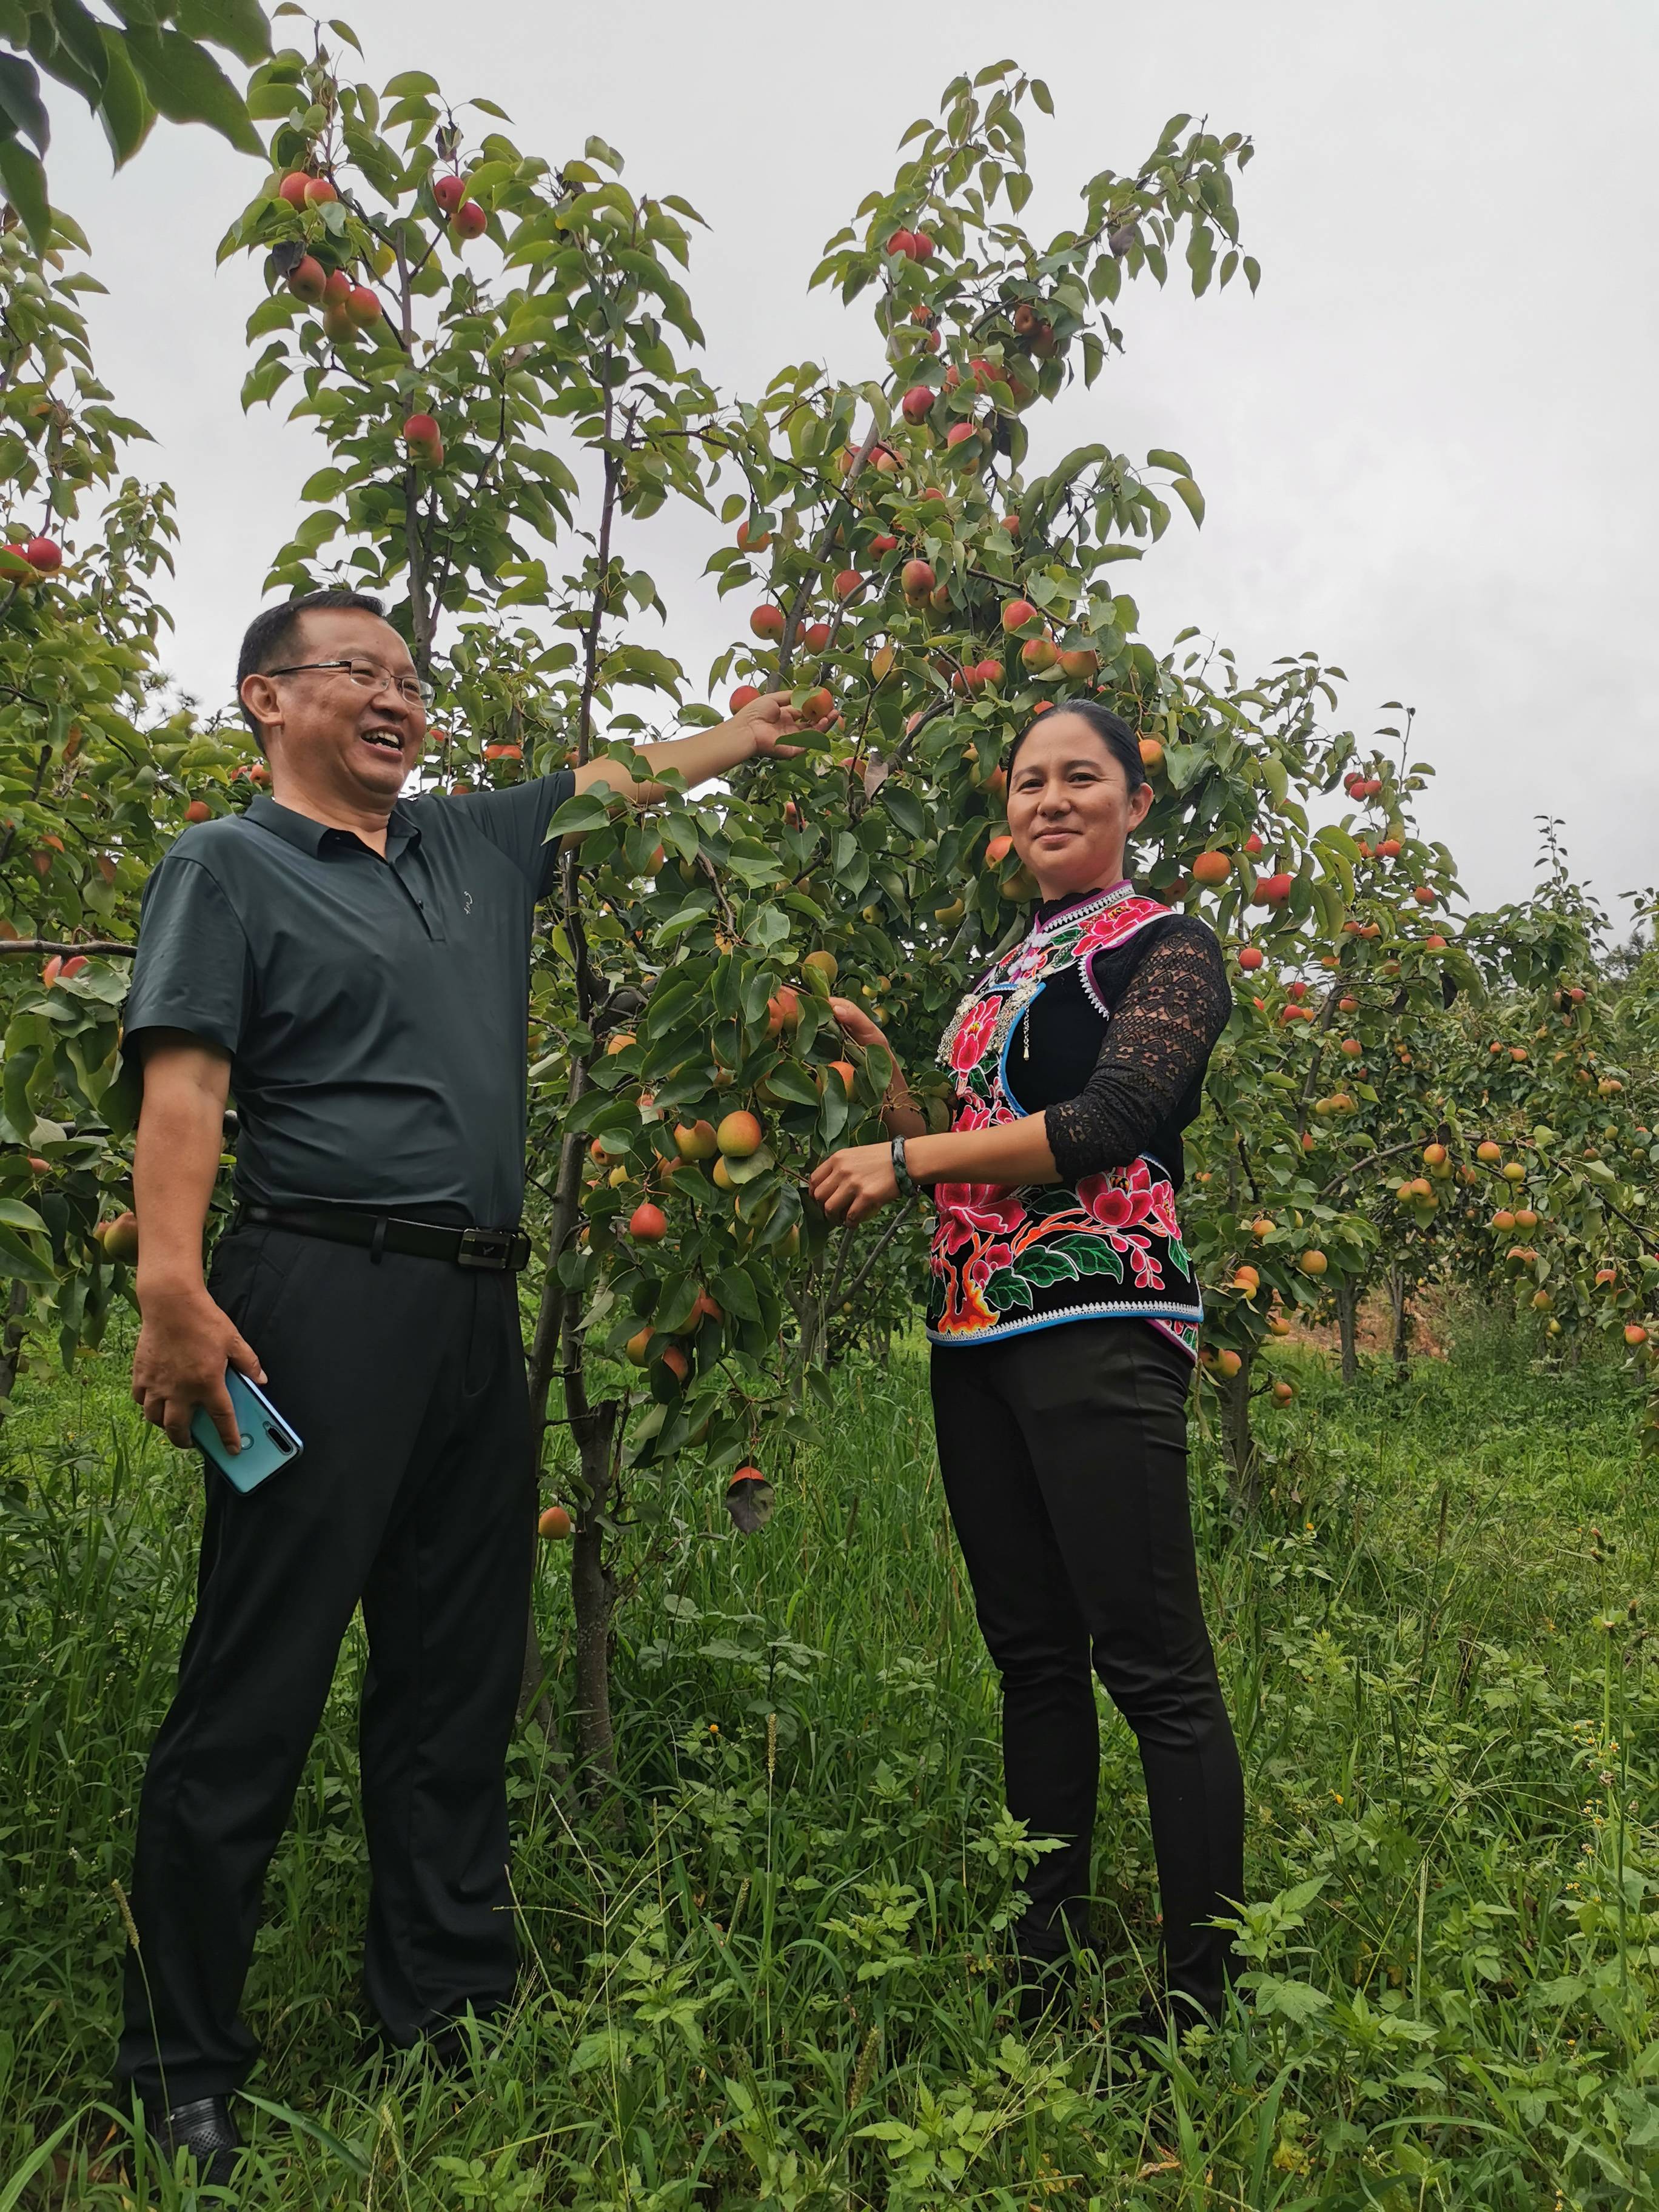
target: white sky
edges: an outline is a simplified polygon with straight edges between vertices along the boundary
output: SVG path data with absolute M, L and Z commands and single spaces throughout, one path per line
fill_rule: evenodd
M 1416 706 L 1421 750 L 1440 771 L 1423 826 L 1450 844 L 1475 904 L 1525 895 L 1542 810 L 1564 817 L 1574 865 L 1605 899 L 1659 878 L 1650 849 L 1659 805 L 1659 716 L 1647 677 L 1656 586 L 1656 247 L 1650 178 L 1659 23 L 1649 0 L 1171 0 L 1144 10 L 963 0 L 933 11 L 847 0 L 832 9 L 629 0 L 586 12 L 498 0 L 460 12 L 432 0 L 354 0 L 369 78 L 425 66 L 453 93 L 499 99 L 520 149 L 559 159 L 595 131 L 624 152 L 634 188 L 684 193 L 704 216 L 690 278 L 714 382 L 755 392 L 781 364 L 811 356 L 850 376 L 880 365 L 866 312 L 805 289 L 821 244 L 895 168 L 896 138 L 955 74 L 1009 56 L 1052 85 L 1056 118 L 1029 113 L 1036 192 L 1024 220 L 1040 239 L 1073 219 L 1077 185 L 1102 166 L 1132 169 L 1178 109 L 1254 135 L 1258 153 L 1239 186 L 1244 242 L 1265 269 L 1255 301 L 1242 283 L 1200 302 L 1142 280 L 1117 311 L 1128 348 L 1094 388 L 1045 410 L 1035 460 L 1087 434 L 1137 458 L 1153 444 L 1183 452 L 1209 503 L 1201 533 L 1180 518 L 1140 568 L 1120 570 L 1156 647 L 1190 621 L 1235 647 L 1246 670 L 1310 647 L 1349 673 L 1343 718 L 1364 734 L 1389 697 Z M 163 127 L 113 182 L 101 137 L 66 94 L 54 98 L 53 196 L 87 228 L 109 295 L 93 313 L 100 367 L 118 404 L 155 435 L 140 465 L 174 484 L 183 526 L 172 665 L 198 696 L 227 697 L 238 639 L 319 453 L 308 432 L 239 406 L 245 316 L 262 291 L 252 264 L 213 268 L 214 245 L 261 173 L 203 130 Z M 655 573 L 671 607 L 666 643 L 698 682 L 740 617 L 700 579 L 714 530 L 690 515 L 648 526 L 629 552 Z

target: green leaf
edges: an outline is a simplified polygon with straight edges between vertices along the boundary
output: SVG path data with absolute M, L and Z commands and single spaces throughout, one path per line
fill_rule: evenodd
M 173 18 L 178 31 L 190 37 L 207 40 L 235 54 L 239 59 L 252 67 L 271 53 L 269 24 L 257 0 L 180 0 Z
M 9 1228 L 0 1225 L 0 1276 L 12 1277 L 43 1288 L 52 1287 L 57 1279 L 51 1267 Z
M 1330 2004 L 1330 1998 L 1311 1984 L 1266 1974 L 1244 1978 L 1254 1984 L 1257 2012 L 1268 2015 L 1278 2014 L 1297 2023 L 1309 2021 Z
M 1197 485 L 1188 476 L 1182 475 L 1174 478 L 1171 488 L 1187 507 L 1196 525 L 1201 526 L 1205 517 L 1205 504 L 1203 496 Z
M 44 252 L 50 240 L 51 218 L 45 172 L 38 158 L 12 134 L 0 138 L 0 186 L 26 228 L 33 244 Z
M 33 1234 L 46 1234 L 46 1224 L 33 1207 L 20 1200 L 0 1197 L 0 1223 Z
M 227 76 L 203 46 L 178 31 L 130 30 L 125 43 L 145 92 L 160 113 L 173 122 L 203 121 L 241 150 L 263 157 L 264 149 L 242 100 Z
M 604 795 L 596 791 L 591 790 L 577 793 L 557 810 L 550 823 L 546 835 L 549 841 L 567 835 L 586 835 L 604 826 L 608 819 L 608 802 Z
M 817 1109 L 820 1095 L 811 1078 L 797 1062 L 783 1061 L 769 1072 L 765 1079 L 770 1091 L 789 1103 Z
M 0 112 L 15 131 L 28 137 L 41 154 L 46 150 L 50 141 L 50 125 L 46 109 L 39 94 L 39 75 L 32 65 L 15 55 L 0 52 Z
M 1030 89 L 1034 103 L 1043 114 L 1052 116 L 1054 112 L 1051 93 L 1046 82 L 1040 79 L 1033 78 L 1030 82 Z
M 879 786 L 878 799 L 898 826 L 908 836 L 918 839 L 925 833 L 926 819 L 921 803 L 914 793 L 889 777 Z
M 438 94 L 441 89 L 437 81 L 422 71 L 410 70 L 388 81 L 383 88 L 384 97 L 396 99 Z
M 1146 457 L 1146 465 L 1167 470 L 1178 476 L 1191 477 L 1190 465 L 1178 453 L 1170 449 L 1150 449 Z
M 113 30 L 106 30 L 103 33 L 107 61 L 97 114 L 118 168 L 125 163 L 143 143 L 154 124 L 156 111 L 146 97 L 122 40 Z

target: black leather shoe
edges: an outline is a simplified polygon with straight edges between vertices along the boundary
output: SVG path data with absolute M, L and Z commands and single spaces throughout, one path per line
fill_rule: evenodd
M 200 2181 L 222 2188 L 232 2184 L 241 2145 L 240 2135 L 229 2112 L 228 2099 L 219 2094 L 185 2103 L 159 2115 L 146 2108 L 146 2126 L 155 2144 L 168 2160 L 181 2148 L 195 2157 Z

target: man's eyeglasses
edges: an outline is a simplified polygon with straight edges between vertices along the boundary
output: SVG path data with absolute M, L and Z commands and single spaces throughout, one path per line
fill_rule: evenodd
M 368 691 L 376 691 L 387 685 L 396 690 L 405 702 L 424 708 L 430 705 L 434 695 L 432 684 L 413 674 L 395 675 L 378 664 L 361 659 L 333 659 L 306 664 L 296 664 L 261 672 L 270 677 L 314 671 L 339 670 L 346 672 L 354 684 Z

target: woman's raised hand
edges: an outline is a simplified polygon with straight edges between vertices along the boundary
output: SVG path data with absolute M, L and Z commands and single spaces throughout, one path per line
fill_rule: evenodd
M 868 1014 L 854 1001 L 844 997 L 831 997 L 829 1001 L 830 1007 L 842 1030 L 851 1042 L 866 1048 L 876 1044 L 888 1048 L 884 1033 Z
M 898 1196 L 890 1146 L 878 1144 L 850 1147 L 835 1152 L 814 1170 L 809 1183 L 810 1194 L 830 1218 L 851 1224 L 869 1216 Z

